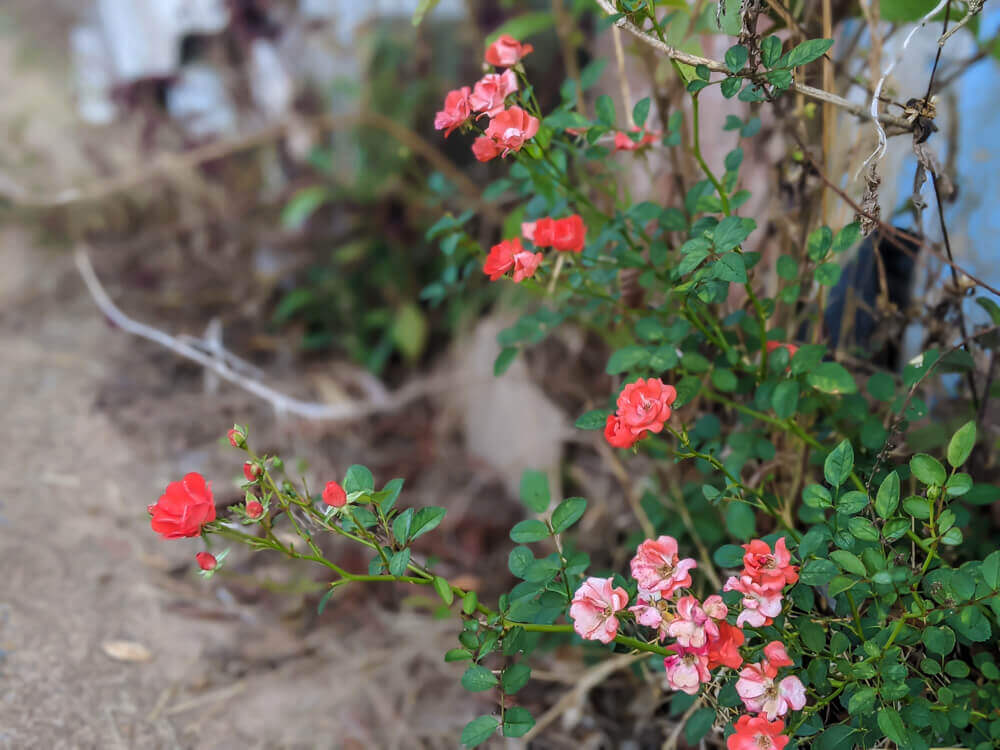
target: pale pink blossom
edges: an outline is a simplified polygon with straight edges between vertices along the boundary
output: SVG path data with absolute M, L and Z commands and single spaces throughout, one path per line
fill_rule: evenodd
M 775 675 L 778 667 L 793 666 L 794 662 L 788 657 L 785 647 L 780 641 L 773 641 L 764 646 L 765 661 L 774 671 Z
M 695 597 L 688 595 L 677 600 L 677 617 L 667 625 L 667 633 L 676 639 L 679 644 L 686 648 L 700 648 L 706 646 L 710 639 L 719 638 L 719 630 L 717 624 L 705 612 Z
M 473 111 L 492 117 L 504 110 L 506 97 L 517 91 L 518 85 L 516 76 L 512 70 L 508 70 L 501 74 L 487 74 L 475 84 L 472 93 L 467 99 Z
M 748 711 L 764 714 L 769 721 L 773 721 L 777 716 L 783 716 L 790 710 L 799 710 L 804 707 L 806 700 L 805 689 L 798 677 L 789 676 L 776 683 L 766 663 L 750 664 L 740 671 L 736 686 L 737 692 L 743 701 Z
M 724 620 L 728 615 L 728 608 L 720 595 L 714 594 L 705 599 L 701 606 L 705 613 L 714 620 Z
M 532 276 L 535 272 L 543 259 L 543 253 L 533 253 L 529 251 L 523 251 L 513 255 L 514 263 L 513 281 L 517 283 Z
M 669 536 L 661 536 L 655 540 L 649 539 L 640 544 L 630 566 L 632 575 L 643 590 L 659 592 L 663 597 L 668 598 L 677 590 L 691 586 L 691 577 L 689 571 L 698 566 L 694 559 L 679 559 L 677 540 Z
M 628 609 L 635 615 L 637 623 L 644 626 L 657 629 L 660 635 L 660 640 L 666 639 L 666 626 L 670 617 L 667 611 L 668 600 L 664 599 L 658 591 L 646 591 L 640 588 L 637 597 L 637 603 Z
M 613 586 L 613 579 L 590 577 L 578 588 L 574 596 L 569 614 L 574 621 L 574 629 L 583 639 L 596 640 L 606 644 L 611 642 L 617 634 L 619 623 L 615 615 L 628 604 L 628 596 L 624 589 Z
M 708 655 L 707 648 L 695 649 L 688 649 L 676 644 L 672 648 L 678 653 L 665 658 L 664 663 L 667 683 L 673 690 L 680 690 L 691 695 L 697 694 L 700 684 L 710 682 L 711 676 L 708 667 Z
M 740 577 L 730 577 L 724 587 L 724 591 L 739 591 L 744 595 L 741 601 L 743 608 L 737 618 L 736 624 L 741 627 L 746 623 L 754 627 L 761 627 L 771 624 L 773 618 L 779 615 L 781 611 L 782 595 L 780 591 L 770 590 L 753 581 L 749 576 L 744 575 Z

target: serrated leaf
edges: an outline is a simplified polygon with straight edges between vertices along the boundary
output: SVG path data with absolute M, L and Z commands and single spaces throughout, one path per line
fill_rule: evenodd
M 474 591 L 469 591 L 463 596 L 462 603 L 462 610 L 464 614 L 471 615 L 476 610 L 478 603 L 478 594 Z
M 800 577 L 800 581 L 806 585 L 811 586 L 820 586 L 828 583 L 837 575 L 838 571 L 836 566 L 831 561 L 822 559 L 815 559 L 807 561 L 801 570 Z
M 441 507 L 429 506 L 416 510 L 409 531 L 408 541 L 414 540 L 420 536 L 432 530 L 438 526 L 446 515 L 446 509 Z
M 748 505 L 735 501 L 729 503 L 725 513 L 726 527 L 734 537 L 741 540 L 748 541 L 756 534 L 756 519 L 753 509 Z
M 848 524 L 848 528 L 852 536 L 861 541 L 875 542 L 879 540 L 879 535 L 878 531 L 871 521 L 864 517 L 856 516 L 849 519 Z
M 613 101 L 610 96 L 606 94 L 602 94 L 598 98 L 595 105 L 595 109 L 599 122 L 604 125 L 611 128 L 615 127 L 615 107 Z
M 775 35 L 771 35 L 762 40 L 760 44 L 761 54 L 761 60 L 764 65 L 769 68 L 773 66 L 781 58 L 782 43 L 779 37 Z
M 372 473 L 367 467 L 359 465 L 353 465 L 348 468 L 342 485 L 345 492 L 349 495 L 355 492 L 371 492 L 374 488 L 374 479 Z
M 518 578 L 522 578 L 531 565 L 535 562 L 535 558 L 532 552 L 527 547 L 519 546 L 510 551 L 508 561 L 508 565 L 510 572 Z
M 389 560 L 389 573 L 394 576 L 401 576 L 405 574 L 409 563 L 411 554 L 409 548 L 405 548 L 392 554 Z
M 456 649 L 451 649 L 445 653 L 444 660 L 446 662 L 451 662 L 462 661 L 472 659 L 473 655 L 469 650 L 462 648 L 454 648 Z
M 980 574 L 988 587 L 994 591 L 1000 591 L 1000 551 L 994 551 L 987 556 L 982 562 L 979 569 Z
M 521 501 L 531 510 L 541 513 L 547 510 L 551 500 L 547 474 L 541 471 L 529 469 L 523 472 L 521 479 L 519 491 Z
M 473 664 L 466 670 L 461 679 L 461 683 L 465 689 L 471 692 L 480 692 L 491 689 L 497 685 L 499 681 L 492 671 L 478 664 Z
M 867 574 L 865 566 L 857 556 L 847 550 L 838 550 L 831 551 L 830 556 L 844 571 L 864 578 Z
M 611 375 L 623 373 L 634 368 L 648 360 L 649 356 L 649 352 L 646 348 L 639 346 L 628 346 L 617 350 L 611 354 L 605 370 L 606 373 Z
M 874 688 L 863 688 L 856 691 L 852 694 L 848 704 L 848 710 L 851 715 L 856 716 L 869 712 L 874 706 L 877 695 Z
M 735 252 L 726 252 L 719 256 L 717 260 L 711 266 L 714 277 L 720 280 L 732 283 L 745 284 L 748 278 L 746 272 L 745 264 L 742 256 Z
M 795 413 L 798 406 L 799 398 L 799 385 L 797 381 L 793 380 L 784 380 L 776 386 L 771 399 L 772 407 L 775 413 L 779 418 L 784 419 L 792 417 Z
M 881 518 L 890 518 L 895 512 L 899 504 L 900 494 L 900 481 L 897 473 L 893 471 L 883 480 L 878 490 L 874 505 L 876 511 Z
M 561 533 L 570 527 L 580 519 L 585 511 L 588 502 L 583 497 L 574 497 L 563 500 L 552 513 L 551 523 L 555 533 Z
M 824 461 L 824 477 L 831 486 L 838 487 L 844 483 L 851 474 L 854 464 L 854 452 L 850 441 L 845 439 L 830 452 Z
M 525 734 L 535 725 L 535 721 L 528 710 L 519 706 L 515 706 L 507 709 L 504 713 L 503 732 L 504 737 L 513 738 L 521 737 Z
M 975 421 L 969 421 L 955 432 L 950 441 L 947 450 L 947 459 L 950 465 L 954 468 L 960 468 L 968 459 L 976 443 L 977 431 Z
M 506 668 L 502 674 L 501 679 L 501 686 L 505 694 L 510 695 L 515 694 L 526 685 L 530 678 L 531 670 L 527 664 L 520 662 Z
M 723 568 L 732 568 L 741 567 L 743 563 L 744 551 L 742 547 L 735 545 L 723 545 L 714 552 L 713 557 L 715 564 Z

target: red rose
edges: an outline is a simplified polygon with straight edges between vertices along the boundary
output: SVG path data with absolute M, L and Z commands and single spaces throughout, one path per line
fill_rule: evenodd
M 167 539 L 198 536 L 203 526 L 215 520 L 216 516 L 215 504 L 209 485 L 199 473 L 189 473 L 180 482 L 171 482 L 156 504 L 146 508 L 152 517 L 151 522 L 152 529 Z
M 509 67 L 514 65 L 523 57 L 533 51 L 533 46 L 529 44 L 523 44 L 509 35 L 502 35 L 489 46 L 485 54 L 485 62 L 498 67 Z
M 322 494 L 322 498 L 325 504 L 338 508 L 347 505 L 347 495 L 343 488 L 336 482 L 330 480 L 326 485 Z
M 586 228 L 581 216 L 575 214 L 569 217 L 557 220 L 553 223 L 552 240 L 552 246 L 559 251 L 582 252 L 585 242 Z
M 608 443 L 614 447 L 623 448 L 630 448 L 643 436 L 634 434 L 622 421 L 617 415 L 608 415 L 604 432 L 604 436 Z
M 620 131 L 616 131 L 614 141 L 614 150 L 619 151 L 623 150 L 632 151 L 637 150 L 656 141 L 658 134 L 649 133 L 645 133 L 638 141 L 634 141 L 627 133 Z M 640 128 L 632 128 L 632 132 L 640 132 Z
M 787 343 L 774 341 L 770 341 L 766 343 L 766 348 L 768 355 L 780 348 L 784 348 L 787 350 L 789 358 L 793 357 L 798 350 L 798 346 Z
M 218 564 L 216 557 L 210 553 L 206 552 L 200 552 L 196 554 L 196 559 L 201 569 L 205 571 L 210 571 L 215 569 Z
M 252 519 L 259 518 L 263 513 L 263 506 L 259 501 L 255 500 L 246 501 L 245 511 L 247 516 Z
M 646 430 L 656 433 L 660 432 L 671 414 L 671 406 L 676 399 L 676 391 L 673 386 L 665 385 L 659 378 L 651 378 L 645 381 L 640 377 L 636 382 L 626 385 L 617 401 L 618 414 L 625 426 L 638 436 Z
M 553 245 L 556 221 L 551 218 L 547 217 L 538 220 L 534 226 L 534 231 L 532 240 L 537 247 L 548 247 Z
M 518 90 L 517 78 L 510 69 L 501 74 L 488 74 L 475 84 L 473 92 L 468 98 L 468 102 L 474 112 L 481 112 L 491 118 L 504 110 L 506 97 Z
M 515 266 L 515 255 L 525 252 L 519 237 L 512 240 L 504 240 L 491 248 L 484 263 L 483 272 L 490 276 L 491 282 L 499 279 Z

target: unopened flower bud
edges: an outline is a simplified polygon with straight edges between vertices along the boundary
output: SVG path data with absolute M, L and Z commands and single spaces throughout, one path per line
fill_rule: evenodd
M 336 482 L 331 481 L 327 483 L 322 495 L 323 502 L 333 507 L 339 508 L 347 505 L 347 495 L 343 488 Z
M 252 519 L 256 519 L 263 515 L 263 506 L 258 500 L 249 500 L 246 502 L 245 511 L 247 516 Z
M 247 445 L 246 442 L 246 432 L 244 428 L 238 425 L 234 425 L 234 427 L 228 431 L 227 436 L 232 446 L 241 449 L 245 449 Z
M 927 495 L 928 499 L 932 501 L 936 501 L 940 495 L 940 488 L 933 485 L 927 488 Z
M 262 470 L 259 464 L 253 461 L 248 461 L 244 463 L 243 470 L 244 475 L 248 482 L 254 482 L 262 475 Z
M 201 569 L 205 571 L 212 571 L 217 567 L 218 563 L 217 559 L 213 554 L 206 552 L 200 552 L 196 554 L 196 559 Z

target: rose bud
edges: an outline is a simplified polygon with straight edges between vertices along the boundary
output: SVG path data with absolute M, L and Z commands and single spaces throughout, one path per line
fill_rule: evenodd
M 323 502 L 333 507 L 340 508 L 347 504 L 347 495 L 343 488 L 336 482 L 330 480 L 326 485 L 322 495 Z
M 244 463 L 243 470 L 244 475 L 248 482 L 254 482 L 261 476 L 262 472 L 260 465 L 252 461 L 248 461 Z
M 213 554 L 206 552 L 200 552 L 196 554 L 196 559 L 201 569 L 205 571 L 212 571 L 217 567 L 218 563 L 217 559 Z
M 236 448 L 242 449 L 246 449 L 246 433 L 244 429 L 238 425 L 234 425 L 234 427 L 228 431 L 227 436 L 231 445 Z
M 256 519 L 262 516 L 263 512 L 263 506 L 258 500 L 247 500 L 245 507 L 245 512 L 248 517 L 252 519 Z

